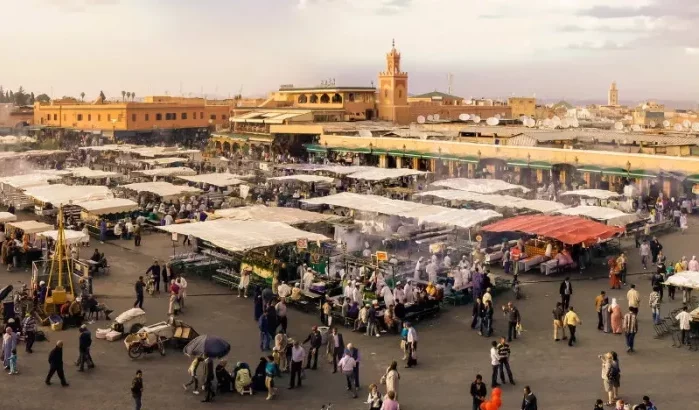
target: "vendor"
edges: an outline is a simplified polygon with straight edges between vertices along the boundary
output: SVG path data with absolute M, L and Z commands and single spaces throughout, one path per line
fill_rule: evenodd
M 409 279 L 406 284 L 403 291 L 405 299 L 405 303 L 407 304 L 411 304 L 415 303 L 415 297 L 414 290 L 412 284 L 412 280 Z
M 366 258 L 370 258 L 372 253 L 370 247 L 369 243 L 365 241 L 364 245 L 364 249 L 362 253 L 362 256 Z
M 416 263 L 414 271 L 414 279 L 416 280 L 420 280 L 420 278 L 421 272 L 423 268 L 422 264 L 423 264 L 424 257 L 419 257 L 418 261 Z
M 282 281 L 278 288 L 278 295 L 281 299 L 285 299 L 289 297 L 291 295 L 292 289 L 286 282 Z
M 307 291 L 309 291 L 312 284 L 315 279 L 314 271 L 310 268 L 308 268 L 305 273 L 302 280 L 303 284 L 303 289 Z
M 380 296 L 384 299 L 385 306 L 393 305 L 394 303 L 394 296 L 392 291 L 389 286 L 383 286 L 383 287 L 380 292 Z
M 300 283 L 297 282 L 292 289 L 291 294 L 291 299 L 294 301 L 299 301 L 301 298 L 301 294 Z

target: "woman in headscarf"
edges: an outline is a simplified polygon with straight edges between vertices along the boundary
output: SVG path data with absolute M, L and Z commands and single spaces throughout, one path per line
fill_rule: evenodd
M 234 374 L 235 389 L 238 393 L 242 395 L 245 389 L 249 387 L 252 383 L 252 377 L 250 373 L 250 370 L 247 364 L 238 362 L 236 366 L 236 370 Z
M 395 392 L 397 399 L 399 388 L 399 384 L 400 376 L 397 370 L 397 362 L 393 361 L 386 371 L 385 376 L 385 382 L 387 391 L 391 391 Z
M 261 289 L 259 285 L 256 285 L 254 289 L 254 315 L 255 321 L 258 321 L 260 317 L 263 313 L 263 304 L 262 293 Z
M 4 368 L 7 369 L 9 368 L 9 361 L 13 350 L 16 349 L 17 343 L 18 338 L 17 333 L 13 332 L 12 327 L 7 327 L 3 336 L 2 343 L 2 349 Z
M 231 375 L 226 369 L 227 361 L 222 359 L 215 368 L 215 374 L 217 382 L 218 387 L 218 391 L 222 393 L 225 392 L 229 392 L 233 391 L 233 384 L 234 380 Z
M 688 270 L 691 271 L 699 271 L 699 261 L 697 261 L 696 256 L 692 256 L 692 260 L 688 262 Z
M 261 357 L 259 362 L 256 368 L 254 376 L 252 380 L 253 384 L 253 389 L 256 391 L 266 391 L 267 389 L 265 385 L 266 374 L 265 370 L 267 365 L 267 360 L 265 357 Z M 236 379 L 237 381 L 237 374 Z
M 610 316 L 611 328 L 613 333 L 618 334 L 622 333 L 622 315 L 621 308 L 618 304 L 616 298 L 613 298 L 611 304 L 608 309 L 611 315 Z
M 612 328 L 611 323 L 611 314 L 609 300 L 606 296 L 603 299 L 602 304 L 600 308 L 602 313 L 602 323 L 603 327 L 602 329 L 604 333 L 610 333 Z

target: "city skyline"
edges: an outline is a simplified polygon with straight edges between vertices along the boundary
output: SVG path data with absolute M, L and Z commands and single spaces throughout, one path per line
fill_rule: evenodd
M 327 78 L 335 78 L 338 85 L 368 85 L 375 81 L 393 37 L 403 57 L 403 69 L 410 73 L 409 92 L 415 94 L 437 90 L 447 92 L 447 73 L 454 73 L 452 93 L 467 98 L 536 94 L 537 98 L 605 101 L 610 82 L 617 80 L 621 102 L 648 99 L 695 101 L 699 80 L 693 74 L 699 67 L 699 29 L 690 24 L 699 14 L 699 4 L 690 0 L 617 0 L 611 8 L 602 0 L 530 1 L 521 5 L 501 0 L 482 2 L 467 0 L 275 0 L 242 1 L 204 0 L 196 3 L 181 0 L 28 0 L 0 6 L 1 10 L 14 17 L 3 23 L 0 34 L 11 41 L 0 42 L 0 53 L 4 56 L 0 71 L 3 87 L 15 89 L 21 84 L 30 91 L 77 96 L 83 91 L 91 101 L 102 89 L 111 98 L 119 98 L 121 90 L 135 91 L 138 96 L 169 93 L 224 97 L 242 92 L 244 96 L 261 96 L 283 84 L 314 85 Z

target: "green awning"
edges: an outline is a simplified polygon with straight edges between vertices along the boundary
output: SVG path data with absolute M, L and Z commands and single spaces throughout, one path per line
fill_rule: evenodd
M 694 174 L 696 175 L 691 175 L 686 178 L 687 181 L 695 183 L 699 183 L 699 174 Z
M 373 149 L 372 150 L 371 152 L 376 155 L 384 155 L 388 154 L 388 151 L 384 149 L 375 149 L 377 148 Z
M 477 163 L 479 162 L 478 158 L 469 156 L 444 155 L 440 158 L 442 159 L 455 161 L 471 163 Z
M 604 168 L 602 171 L 604 175 L 621 176 L 626 176 L 628 175 L 628 171 L 622 168 Z
M 332 147 L 331 150 L 334 151 L 344 153 L 354 153 L 367 154 L 371 153 L 371 149 L 367 148 L 352 148 L 336 147 Z
M 578 172 L 603 172 L 603 169 L 600 167 L 588 165 L 587 166 L 583 166 L 577 169 Z
M 304 148 L 309 152 L 323 153 L 327 153 L 328 149 L 325 147 L 321 145 L 315 144 L 304 144 Z
M 413 151 L 391 150 L 393 151 L 387 151 L 388 155 L 400 157 L 420 158 L 424 155 L 423 154 L 419 152 Z
M 658 176 L 653 173 L 649 171 L 643 170 L 631 170 L 627 173 L 629 177 L 638 178 L 655 178 Z

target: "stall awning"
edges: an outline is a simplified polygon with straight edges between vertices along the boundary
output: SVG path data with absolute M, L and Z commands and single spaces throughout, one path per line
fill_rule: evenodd
M 602 171 L 604 170 L 600 167 L 590 165 L 587 165 L 577 168 L 578 173 L 579 172 L 598 173 L 604 172 Z
M 328 148 L 324 146 L 316 144 L 305 144 L 304 147 L 307 151 L 311 152 L 320 153 L 326 153 L 328 152 Z
M 628 171 L 622 168 L 604 168 L 601 172 L 605 175 L 620 176 L 624 176 L 624 177 L 628 175 Z
M 268 181 L 286 182 L 291 181 L 298 181 L 306 183 L 331 183 L 335 180 L 330 177 L 321 176 L 317 175 L 310 175 L 300 174 L 298 175 L 292 175 L 276 177 L 268 178 Z
M 84 241 L 89 241 L 89 235 L 84 234 L 82 231 L 69 230 L 65 229 L 64 232 L 64 237 L 66 244 L 71 245 L 83 242 Z M 39 233 L 38 236 L 53 239 L 51 240 L 57 241 L 58 235 L 58 230 L 51 230 Z
M 646 170 L 631 170 L 628 172 L 628 176 L 634 178 L 656 178 L 657 176 L 656 174 Z
M 545 162 L 537 161 L 531 161 L 529 162 L 521 160 L 510 160 L 506 162 L 508 166 L 525 168 L 538 169 L 550 170 L 552 168 L 551 164 Z
M 699 174 L 694 174 L 696 175 L 691 175 L 686 178 L 687 181 L 695 183 L 699 183 Z
M 331 150 L 334 151 L 342 153 L 351 153 L 370 154 L 372 149 L 368 148 L 352 148 L 336 147 L 332 147 Z
M 54 229 L 53 225 L 51 225 L 44 223 L 30 220 L 30 221 L 9 222 L 5 225 L 8 227 L 22 230 L 26 234 L 34 234 L 42 232 L 49 231 Z
M 204 174 L 189 176 L 177 176 L 177 178 L 190 182 L 199 183 L 203 183 L 223 188 L 225 187 L 239 185 L 245 182 L 240 180 L 238 175 L 227 173 L 211 173 L 209 174 Z
M 531 190 L 523 186 L 511 184 L 501 180 L 491 179 L 452 178 L 434 182 L 430 186 L 447 188 L 464 191 L 484 194 L 488 194 L 502 191 L 519 190 L 525 193 L 529 192 Z
M 64 205 L 68 205 L 72 203 L 111 198 L 113 195 L 108 187 L 104 186 L 76 185 L 55 184 L 53 185 L 41 186 L 29 188 L 25 191 L 26 195 L 42 203 L 50 203 L 56 206 Z
M 457 190 L 435 190 L 416 194 L 417 197 L 428 196 L 432 196 L 451 201 L 473 202 L 486 204 L 500 208 L 526 209 L 544 213 L 560 210 L 566 208 L 566 205 L 557 202 L 544 200 L 530 200 L 507 195 L 480 194 L 480 193 Z
M 584 243 L 590 243 L 608 239 L 624 232 L 624 229 L 607 225 L 579 217 L 571 216 L 527 215 L 507 219 L 483 227 L 483 231 L 488 232 L 520 232 L 538 235 L 555 239 L 570 245 Z
M 147 170 L 135 171 L 134 170 L 134 174 L 138 174 L 146 176 L 157 176 L 167 177 L 187 175 L 196 175 L 196 171 L 190 168 L 186 167 L 169 167 L 167 168 L 159 168 Z
M 348 175 L 349 178 L 373 181 L 387 180 L 409 176 L 415 176 L 427 174 L 427 172 L 404 168 L 375 168 L 370 170 L 359 171 Z
M 176 185 L 160 181 L 158 182 L 153 182 L 135 183 L 120 186 L 123 188 L 133 190 L 137 192 L 149 192 L 154 194 L 163 198 L 169 198 L 184 195 L 191 195 L 202 191 L 198 189 L 184 185 Z
M 575 196 L 592 198 L 604 200 L 620 197 L 621 195 L 615 192 L 611 191 L 596 189 L 581 189 L 579 190 L 573 190 L 564 192 L 559 195 L 562 196 Z
M 0 212 L 0 223 L 5 223 L 15 221 L 17 220 L 17 216 L 11 213 L 7 212 Z
M 323 214 L 315 212 L 307 211 L 296 208 L 276 207 L 269 207 L 260 205 L 216 210 L 214 216 L 234 220 L 245 220 L 275 222 L 282 222 L 291 225 L 297 225 L 307 223 L 315 223 L 341 219 L 341 217 L 330 214 Z
M 123 198 L 110 198 L 101 200 L 89 201 L 75 203 L 75 205 L 94 215 L 102 215 L 136 211 L 140 206 L 135 202 L 131 200 Z
M 120 174 L 116 172 L 111 172 L 100 170 L 94 170 L 87 167 L 79 167 L 77 168 L 68 168 L 73 177 L 81 178 L 96 179 L 101 179 L 120 176 Z

